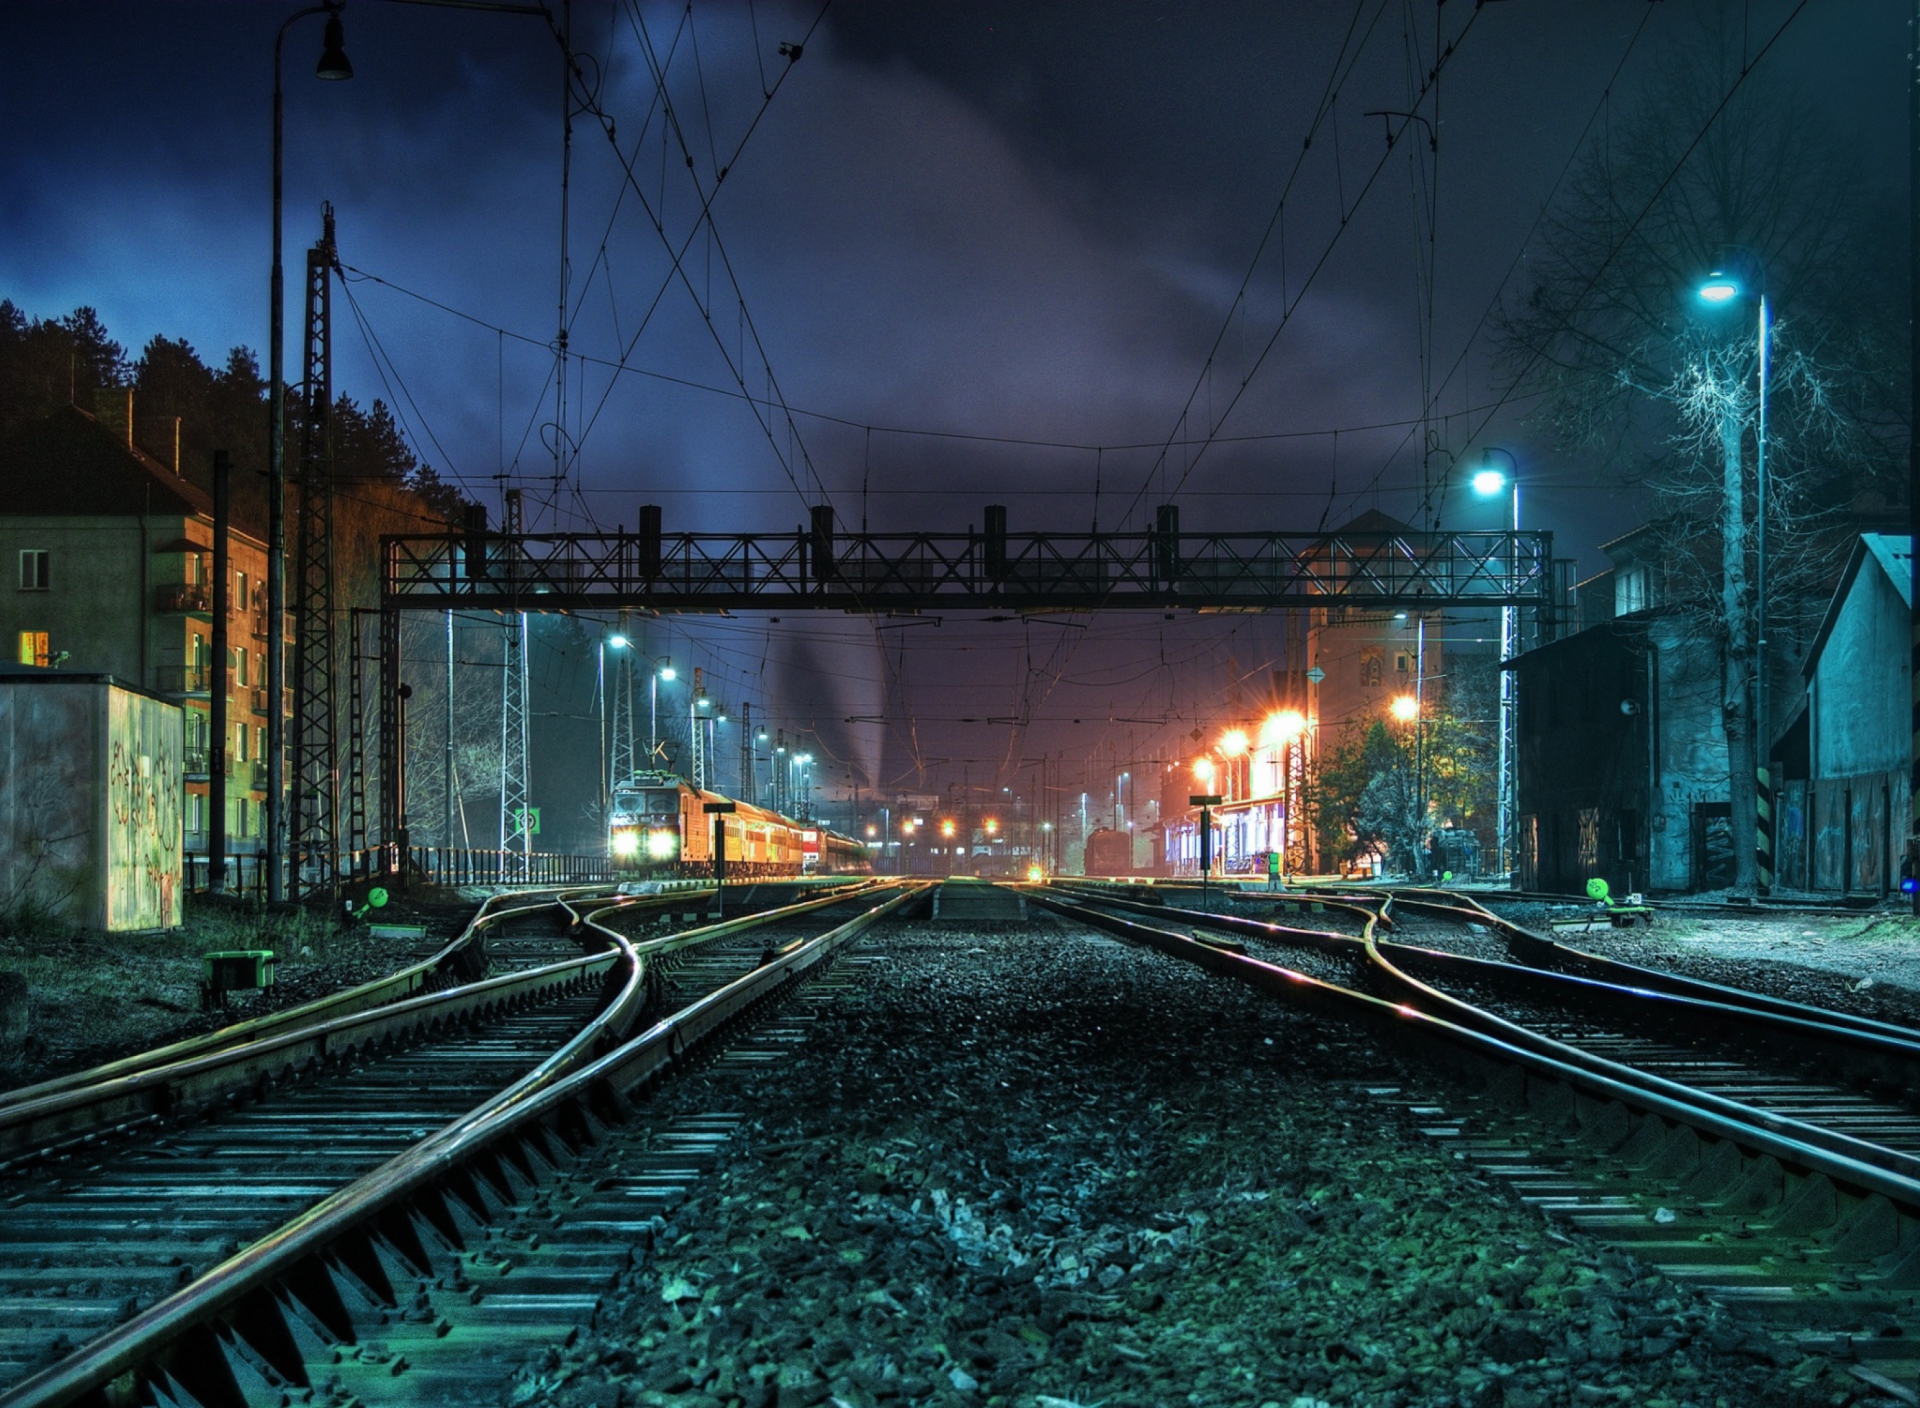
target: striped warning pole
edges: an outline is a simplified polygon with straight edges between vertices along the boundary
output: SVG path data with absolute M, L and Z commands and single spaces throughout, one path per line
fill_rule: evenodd
M 1756 837 L 1756 863 L 1759 895 L 1770 894 L 1774 878 L 1774 808 L 1769 768 L 1762 766 L 1756 770 L 1756 802 L 1757 812 Z

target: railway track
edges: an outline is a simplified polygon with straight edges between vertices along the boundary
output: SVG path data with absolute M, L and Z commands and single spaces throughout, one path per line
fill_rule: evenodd
M 1464 897 L 1432 891 L 1314 897 L 1321 917 L 1337 916 L 1352 933 L 1181 909 L 1177 902 L 1085 887 L 1072 896 L 1029 893 L 1055 910 L 1377 1032 L 1408 1052 L 1467 1078 L 1463 1085 L 1363 1086 L 1367 1097 L 1411 1112 L 1423 1131 L 1556 1216 L 1627 1248 L 1664 1273 L 1759 1313 L 1771 1326 L 1839 1359 L 1859 1378 L 1897 1401 L 1920 1404 L 1920 1031 L 1587 955 L 1514 925 Z M 1509 948 L 1509 960 L 1467 956 L 1395 941 L 1395 915 L 1469 926 Z
M 659 909 L 658 899 L 581 891 L 507 897 L 483 911 L 460 941 L 377 996 L 360 991 L 256 1023 L 50 1084 L 0 1100 L 0 1138 L 10 1138 L 15 1167 L 0 1199 L 0 1403 L 196 1401 L 207 1406 L 279 1401 L 288 1388 L 312 1386 L 304 1367 L 356 1342 L 361 1321 L 424 1325 L 430 1339 L 444 1337 L 445 1316 L 421 1316 L 425 1284 L 398 1300 L 396 1276 L 456 1247 L 527 1191 L 536 1163 L 555 1164 L 630 1089 L 683 1063 L 703 1038 L 831 955 L 841 942 L 916 892 L 858 883 L 759 914 L 634 942 L 613 926 Z M 575 957 L 461 982 L 458 974 L 479 964 L 488 932 L 512 928 L 523 950 L 541 925 Z M 810 915 L 850 905 L 861 911 L 833 943 L 792 936 Z M 471 1275 L 500 1275 L 501 1266 L 462 1256 L 453 1268 L 454 1300 L 471 1309 Z M 488 1313 L 512 1320 L 516 1297 L 535 1289 L 524 1276 Z

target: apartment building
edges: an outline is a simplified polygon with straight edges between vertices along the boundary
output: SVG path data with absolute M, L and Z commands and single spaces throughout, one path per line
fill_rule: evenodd
M 266 792 L 267 654 L 269 643 L 264 597 L 266 544 L 236 529 L 229 533 L 230 584 L 227 659 L 217 667 L 212 655 L 213 519 L 211 498 L 169 465 L 138 448 L 127 428 L 111 426 L 70 405 L 0 443 L 0 588 L 0 640 L 15 663 L 115 676 L 178 701 L 185 710 L 183 845 L 191 853 L 207 846 L 211 690 L 224 690 L 228 703 L 228 845 L 236 853 L 261 846 Z

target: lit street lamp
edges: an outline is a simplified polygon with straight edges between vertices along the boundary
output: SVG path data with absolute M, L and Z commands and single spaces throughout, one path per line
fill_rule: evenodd
M 657 727 L 657 705 L 658 685 L 663 680 L 671 683 L 677 676 L 668 656 L 655 659 L 650 681 L 649 752 L 649 768 L 655 766 L 660 751 Z
M 1516 680 L 1513 669 L 1502 668 L 1500 678 L 1497 828 L 1499 862 L 1502 873 L 1511 873 L 1517 832 L 1515 772 L 1517 767 Z M 1516 456 L 1500 447 L 1485 447 L 1482 454 L 1482 467 L 1471 480 L 1475 494 L 1488 499 L 1507 491 L 1510 497 L 1510 531 L 1515 535 L 1509 544 L 1508 594 L 1518 589 L 1519 563 L 1520 498 Z M 1502 608 L 1501 658 L 1503 665 L 1519 653 L 1518 607 L 1510 603 Z M 1492 463 L 1495 453 L 1504 455 L 1514 468 L 1510 477 Z
M 1769 378 L 1770 311 L 1765 286 L 1757 293 L 1757 377 L 1756 430 L 1754 619 L 1754 718 L 1751 725 L 1760 751 L 1759 767 L 1767 767 L 1768 723 L 1766 711 L 1766 518 L 1767 488 L 1766 469 L 1767 397 Z M 1739 278 L 1715 269 L 1697 289 L 1697 298 L 1710 308 L 1728 307 L 1748 295 Z
M 339 0 L 298 10 L 282 24 L 275 39 L 272 132 L 270 324 L 267 609 L 269 648 L 267 652 L 267 806 L 265 849 L 268 856 L 268 902 L 283 901 L 287 844 L 283 797 L 285 764 L 284 694 L 285 686 L 285 469 L 284 275 L 282 257 L 283 164 L 283 111 L 282 52 L 286 33 L 297 20 L 316 14 L 328 15 L 316 78 L 340 82 L 354 76 L 345 52 Z

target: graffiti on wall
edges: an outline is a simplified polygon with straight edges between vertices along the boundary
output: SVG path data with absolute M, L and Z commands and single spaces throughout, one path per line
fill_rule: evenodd
M 182 716 L 178 707 L 117 689 L 110 692 L 107 767 L 107 928 L 117 930 L 176 927 L 182 918 Z

